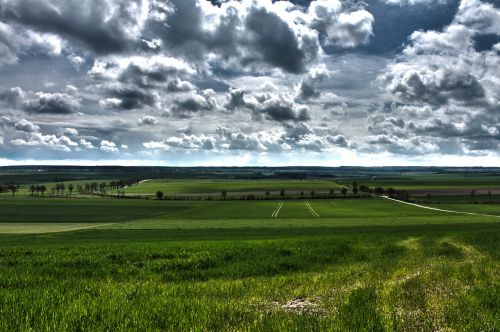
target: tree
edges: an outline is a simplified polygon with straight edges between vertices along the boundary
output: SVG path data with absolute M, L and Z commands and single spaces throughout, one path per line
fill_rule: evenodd
M 396 190 L 393 188 L 391 187 L 386 190 L 388 191 L 386 191 L 389 197 L 394 197 L 396 193 Z
M 280 192 L 280 196 L 283 197 L 285 196 L 285 191 L 283 188 Z
M 315 191 L 311 191 L 310 193 L 311 197 L 314 197 L 315 195 Z
M 60 183 L 60 185 L 61 195 L 65 194 L 64 193 L 64 189 L 65 191 L 66 187 L 64 183 Z
M 221 192 L 221 196 L 225 199 L 227 195 L 227 191 L 226 190 L 222 190 Z
M 341 190 L 342 195 L 345 196 L 346 196 L 347 192 L 347 187 L 343 187 Z
M 71 195 L 74 188 L 74 185 L 73 184 L 69 184 L 68 187 L 68 188 L 70 195 Z
M 14 197 L 16 192 L 18 191 L 18 187 L 16 185 L 12 184 L 8 186 L 8 188 L 11 192 L 13 197 Z
M 374 190 L 375 194 L 380 196 L 381 195 L 385 194 L 384 193 L 384 189 L 381 187 L 376 187 Z
M 163 198 L 164 194 L 162 191 L 157 191 L 156 194 L 157 199 L 160 200 Z
M 334 189 L 330 189 L 329 194 L 329 195 L 334 196 L 335 192 Z
M 34 192 L 36 189 L 35 185 L 32 185 L 30 186 L 31 196 L 34 196 Z
M 488 191 L 488 199 L 491 204 L 492 201 L 492 195 L 491 191 Z
M 470 194 L 474 203 L 476 202 L 476 191 L 477 190 L 473 189 Z
M 45 185 L 41 185 L 43 186 L 40 186 L 40 190 L 42 194 L 43 197 L 46 190 L 47 189 Z
M 266 191 L 265 194 L 266 197 L 269 197 L 270 195 L 270 191 Z
M 353 183 L 352 190 L 352 192 L 355 194 L 353 195 L 357 195 L 359 191 L 359 189 L 356 183 L 357 182 Z

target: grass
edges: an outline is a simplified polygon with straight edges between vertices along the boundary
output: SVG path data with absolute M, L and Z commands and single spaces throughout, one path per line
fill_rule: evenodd
M 91 230 L 49 236 L 57 245 L 47 245 L 47 235 L 0 238 L 3 244 L 0 254 L 0 282 L 2 286 L 0 329 L 73 330 L 289 330 L 432 330 L 446 327 L 457 330 L 498 330 L 498 256 L 499 228 L 491 224 L 489 229 L 482 230 L 472 226 L 468 229 L 432 231 L 400 228 L 396 231 L 357 232 L 346 234 L 325 233 L 318 235 L 275 237 L 271 231 L 254 240 L 216 240 L 171 242 L 167 237 L 146 237 L 143 232 L 127 231 L 116 234 L 103 230 Z M 304 299 L 314 304 L 304 310 L 286 309 L 286 303 L 294 299 Z M 92 242 L 86 243 L 78 236 L 83 234 Z
M 0 330 L 88 330 L 97 331 L 114 330 L 223 331 L 246 330 L 265 331 L 284 330 L 307 331 L 315 330 L 358 331 L 473 330 L 494 331 L 500 329 L 500 247 L 500 218 L 458 215 L 429 210 L 380 199 L 284 200 L 278 218 L 270 217 L 280 201 L 180 201 L 56 198 L 6 198 L 0 198 L 0 229 L 21 227 L 41 234 L 0 234 Z M 456 204 L 448 208 L 478 209 L 484 206 Z M 66 232 L 44 232 L 47 226 L 68 228 Z M 306 205 L 306 200 L 320 217 L 313 217 Z M 87 225 L 100 227 L 71 230 L 72 225 L 83 227 Z M 494 205 L 484 205 L 487 209 L 499 208 Z M 298 308 L 289 303 L 298 303 L 303 306 Z

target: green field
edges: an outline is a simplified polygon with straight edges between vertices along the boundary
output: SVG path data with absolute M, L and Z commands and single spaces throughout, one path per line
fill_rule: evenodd
M 275 194 L 279 194 L 280 190 L 291 191 L 303 191 L 307 194 L 312 190 L 328 192 L 331 189 L 337 190 L 337 194 L 341 188 L 334 180 L 257 180 L 253 181 L 243 180 L 240 181 L 236 180 L 195 180 L 148 180 L 142 183 L 130 187 L 125 190 L 129 194 L 155 194 L 159 189 L 166 194 L 189 194 L 214 193 L 218 195 L 224 190 L 228 192 L 255 192 L 258 194 L 263 195 L 265 191 L 271 191 Z
M 379 186 L 385 188 L 392 187 L 396 189 L 409 190 L 427 190 L 450 189 L 496 189 L 500 188 L 500 175 L 494 174 L 425 174 L 427 173 L 419 174 L 412 173 L 408 174 L 402 174 L 399 176 L 379 176 L 355 178 L 339 181 L 340 183 L 349 184 L 353 181 L 366 185 L 370 187 L 375 187 Z
M 0 200 L 0 330 L 30 330 L 43 331 L 66 330 L 167 330 L 221 331 L 248 330 L 268 331 L 283 330 L 309 331 L 314 330 L 356 331 L 474 330 L 493 331 L 500 329 L 500 250 L 500 218 L 454 214 L 429 210 L 383 199 L 320 199 L 255 201 L 185 201 L 79 198 L 12 198 L 7 196 Z M 458 204 L 439 204 L 440 208 L 500 215 L 500 205 Z

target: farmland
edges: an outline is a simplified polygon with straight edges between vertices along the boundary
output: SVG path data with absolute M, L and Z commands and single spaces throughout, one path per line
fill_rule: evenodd
M 401 329 L 451 327 L 459 330 L 465 327 L 472 329 L 497 326 L 498 256 L 499 225 L 497 219 L 477 216 L 449 215 L 378 199 L 312 200 L 307 202 L 321 217 L 314 217 L 303 201 L 285 201 L 277 219 L 271 217 L 277 202 L 216 201 L 212 202 L 93 199 L 9 199 L 2 199 L 2 225 L 21 226 L 21 233 L 26 231 L 26 222 L 31 220 L 34 234 L 6 234 L 1 236 L 0 281 L 2 285 L 1 305 L 3 317 L 1 329 L 12 329 L 19 326 L 41 330 L 68 329 L 206 329 L 223 330 L 249 327 L 256 330 L 279 329 Z M 89 220 L 99 227 L 76 230 L 71 223 L 67 232 L 40 232 L 40 227 L 61 227 L 65 220 L 74 222 Z M 303 309 L 294 308 L 293 302 L 302 303 Z
M 147 180 L 144 182 L 127 188 L 126 192 L 132 194 L 153 194 L 157 191 L 160 190 L 167 194 L 182 194 L 213 193 L 218 194 L 222 191 L 235 192 L 257 192 L 262 195 L 265 191 L 271 191 L 276 194 L 281 190 L 294 191 L 309 191 L 313 190 L 327 192 L 331 189 L 335 189 L 339 190 L 342 186 L 338 185 L 334 180 L 267 180 L 244 181 L 232 180 L 234 181 L 211 180 Z
M 499 329 L 500 259 L 500 205 L 495 203 L 495 196 L 478 196 L 476 204 L 467 199 L 430 197 L 430 207 L 478 214 L 472 215 L 431 210 L 380 197 L 338 194 L 341 187 L 333 179 L 299 180 L 244 180 L 224 181 L 200 179 L 143 182 L 126 189 L 128 197 L 79 195 L 3 195 L 0 199 L 0 330 L 228 330 L 331 330 L 408 331 L 418 330 L 493 331 Z M 177 199 L 156 199 L 152 197 L 158 189 L 175 196 L 196 193 L 260 191 L 261 195 L 252 200 L 205 196 L 181 196 Z M 308 191 L 303 197 L 273 194 L 267 198 L 263 191 L 278 192 L 283 189 Z M 311 196 L 310 191 L 320 192 L 335 188 L 335 194 L 328 199 Z M 132 190 L 146 197 L 133 199 Z

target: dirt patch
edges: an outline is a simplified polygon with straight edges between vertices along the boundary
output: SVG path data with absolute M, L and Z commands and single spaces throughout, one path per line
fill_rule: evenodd
M 283 304 L 277 302 L 273 302 L 273 306 L 285 311 L 295 313 L 316 313 L 324 315 L 328 312 L 320 306 L 321 301 L 321 297 L 317 297 L 312 300 L 297 298 L 290 300 Z

